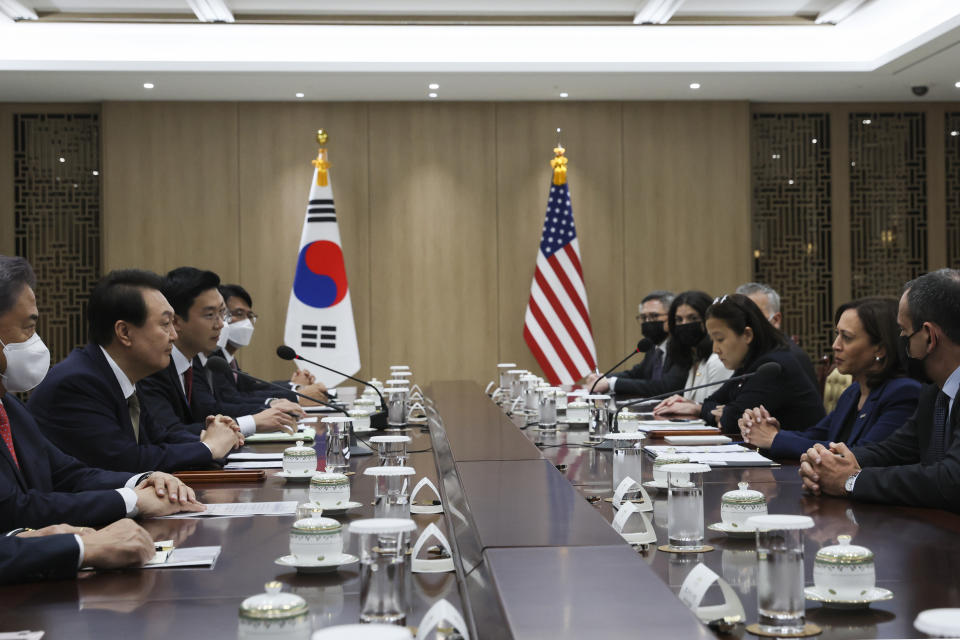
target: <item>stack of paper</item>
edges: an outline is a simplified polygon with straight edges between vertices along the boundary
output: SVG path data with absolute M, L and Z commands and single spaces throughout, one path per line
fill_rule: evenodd
M 643 448 L 656 456 L 668 451 L 684 454 L 689 458 L 690 462 L 707 464 L 711 466 L 776 466 L 775 462 L 757 452 L 738 445 L 692 446 L 674 446 L 648 445 Z
M 242 452 L 229 454 L 227 458 L 227 463 L 223 468 L 227 470 L 246 469 L 271 469 L 283 467 L 283 452 L 269 453 L 248 453 Z
M 248 517 L 256 515 L 281 516 L 296 515 L 297 501 L 282 501 L 280 502 L 253 502 L 231 503 L 212 503 L 206 504 L 206 510 L 199 512 L 184 512 L 160 517 L 171 519 L 196 518 L 239 517 Z
M 313 441 L 315 438 L 315 429 L 310 427 L 306 427 L 294 434 L 279 431 L 275 432 L 261 433 L 256 433 L 244 438 L 247 443 L 259 443 L 278 442 L 283 443 L 287 442 L 294 443 L 299 440 L 308 441 Z

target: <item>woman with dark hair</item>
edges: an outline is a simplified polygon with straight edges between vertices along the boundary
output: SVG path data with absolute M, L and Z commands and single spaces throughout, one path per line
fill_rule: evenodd
M 673 395 L 655 408 L 655 414 L 667 416 L 692 417 L 699 416 L 709 424 L 717 424 L 726 433 L 739 433 L 738 420 L 746 409 L 763 405 L 785 425 L 796 425 L 800 427 L 817 423 L 825 414 L 818 391 L 788 349 L 786 339 L 781 332 L 770 324 L 755 303 L 745 295 L 733 294 L 716 299 L 706 312 L 706 330 L 713 343 L 713 350 L 726 368 L 732 370 L 734 376 L 752 373 L 765 363 L 772 362 L 779 364 L 779 372 L 774 375 L 759 374 L 743 380 L 727 382 L 700 404 Z
M 898 302 L 891 298 L 868 297 L 841 305 L 835 314 L 836 338 L 833 344 L 834 357 L 838 372 L 852 376 L 854 381 L 839 398 L 835 410 L 806 431 L 782 431 L 780 422 L 761 406 L 746 410 L 738 422 L 744 441 L 767 450 L 775 457 L 796 459 L 817 443 L 828 446 L 830 442 L 843 442 L 850 446 L 883 440 L 906 422 L 916 409 L 921 383 L 905 376 L 905 356 L 899 342 L 899 328 L 896 321 Z
M 685 388 L 726 380 L 733 372 L 725 367 L 716 354 L 712 353 L 712 341 L 708 335 L 704 323 L 706 312 L 713 299 L 706 293 L 701 291 L 686 291 L 678 295 L 671 304 L 668 315 L 668 322 L 670 339 L 667 343 L 667 359 L 689 371 Z M 716 390 L 715 386 L 684 393 L 685 398 L 694 402 L 701 402 Z

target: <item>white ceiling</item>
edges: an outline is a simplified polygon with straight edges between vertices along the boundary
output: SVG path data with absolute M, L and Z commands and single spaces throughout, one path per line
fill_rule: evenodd
M 200 24 L 192 16 L 185 0 L 19 0 L 39 14 L 40 20 L 0 24 L 0 101 L 203 100 L 249 100 L 294 101 L 296 92 L 304 93 L 302 100 L 427 100 L 427 83 L 440 83 L 437 100 L 562 100 L 560 92 L 569 93 L 567 100 L 596 100 L 907 101 L 960 101 L 960 0 L 868 0 L 850 17 L 836 25 L 813 25 L 813 17 L 837 4 L 837 0 L 684 0 L 669 25 L 632 25 L 632 16 L 644 0 L 417 0 L 404 3 L 400 12 L 394 0 L 226 0 L 237 24 Z M 532 26 L 501 26 L 482 24 L 407 25 L 408 17 L 431 16 L 534 16 Z M 539 23 L 536 16 L 613 16 L 618 22 Z M 338 15 L 381 17 L 384 23 L 328 24 Z M 732 25 L 690 24 L 683 16 L 715 16 Z M 292 24 L 262 23 L 256 15 L 287 16 Z M 918 99 L 909 88 L 928 85 L 928 95 Z M 160 14 L 176 16 L 175 21 L 154 20 Z M 752 21 L 774 17 L 777 25 Z

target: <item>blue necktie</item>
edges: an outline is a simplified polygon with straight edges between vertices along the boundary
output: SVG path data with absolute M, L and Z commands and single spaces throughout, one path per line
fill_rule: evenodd
M 939 392 L 935 403 L 933 415 L 933 429 L 931 437 L 930 450 L 931 462 L 938 462 L 944 459 L 946 448 L 947 421 L 949 402 L 949 397 L 943 391 Z

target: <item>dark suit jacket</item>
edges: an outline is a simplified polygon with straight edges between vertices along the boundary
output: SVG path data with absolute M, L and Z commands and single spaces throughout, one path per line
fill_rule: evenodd
M 762 355 L 734 372 L 734 377 L 755 371 L 761 365 L 767 362 L 777 362 L 782 366 L 778 376 L 766 378 L 758 376 L 739 381 L 728 381 L 702 403 L 701 417 L 709 424 L 718 424 L 711 412 L 719 405 L 725 405 L 719 425 L 724 433 L 739 433 L 738 420 L 746 409 L 764 405 L 774 417 L 778 419 L 783 428 L 797 430 L 816 424 L 824 417 L 825 411 L 816 388 L 803 372 L 795 357 L 786 349 L 777 349 Z
M 955 512 L 960 512 L 960 418 L 960 403 L 955 401 L 952 409 L 944 460 L 933 461 L 930 444 L 933 428 L 933 411 L 939 388 L 935 385 L 925 385 L 920 392 L 916 412 L 898 429 L 883 441 L 851 449 L 862 469 L 852 493 L 855 498 L 875 502 L 946 509 Z
M 125 517 L 126 510 L 123 498 L 114 489 L 123 487 L 132 474 L 93 468 L 60 451 L 43 436 L 29 411 L 9 392 L 1 398 L 10 421 L 15 450 L 20 464 L 18 470 L 6 446 L 0 444 L 0 531 L 7 531 L 20 527 L 38 528 L 58 523 L 98 527 Z
M 831 442 L 837 442 L 839 434 L 852 412 L 856 412 L 855 421 L 849 435 L 844 441 L 848 446 L 880 441 L 887 437 L 906 422 L 916 409 L 921 384 L 911 378 L 895 378 L 886 382 L 870 392 L 861 410 L 857 410 L 860 394 L 859 383 L 853 383 L 841 395 L 834 410 L 814 426 L 804 431 L 781 430 L 775 437 L 769 452 L 772 457 L 798 459 L 808 449 L 818 443 L 826 446 Z
M 206 417 L 220 413 L 215 399 L 210 393 L 202 375 L 194 374 L 191 402 L 188 406 L 172 357 L 170 362 L 166 368 L 140 381 L 138 386 L 143 402 L 156 426 L 164 432 L 186 431 L 198 435 L 204 430 Z
M 619 396 L 652 396 L 680 390 L 684 388 L 689 372 L 689 367 L 683 367 L 674 365 L 668 356 L 664 356 L 662 375 L 659 379 L 653 379 L 653 349 L 645 354 L 644 359 L 638 364 L 630 369 L 610 375 L 617 378 L 615 385 L 615 393 Z
M 226 376 L 219 374 L 207 369 L 202 365 L 198 356 L 193 361 L 195 393 L 198 380 L 202 384 L 204 393 L 214 398 L 216 405 L 216 412 L 234 418 L 258 413 L 268 407 L 265 402 L 266 398 L 256 395 L 245 394 L 238 391 L 233 387 L 226 385 L 225 380 Z
M 44 580 L 66 579 L 75 577 L 77 573 L 77 565 L 79 557 L 79 547 L 74 536 L 69 533 L 48 536 L 28 538 L 0 536 L 0 584 L 11 584 Z
M 89 343 L 85 348 L 74 350 L 65 360 L 53 367 L 41 384 L 33 391 L 28 405 L 44 435 L 61 450 L 92 466 L 118 471 L 139 472 L 153 470 L 169 472 L 209 465 L 212 459 L 210 450 L 191 432 L 161 430 L 154 424 L 142 394 L 138 391 L 141 407 L 139 444 L 135 438 L 127 404 L 117 380 L 100 347 Z
M 792 340 L 788 339 L 788 345 L 790 353 L 795 357 L 803 372 L 810 380 L 814 385 L 815 389 L 819 389 L 819 382 L 812 362 L 808 354 L 798 345 Z
M 240 375 L 236 377 L 230 375 L 221 377 L 220 385 L 232 389 L 252 397 L 257 397 L 263 400 L 271 398 L 284 398 L 294 402 L 298 402 L 298 398 L 289 387 L 289 381 L 277 381 L 273 383 L 283 388 L 258 381 L 246 376 Z M 217 355 L 226 359 L 224 352 L 218 349 L 213 355 Z M 239 369 L 239 362 L 235 357 L 234 359 Z

